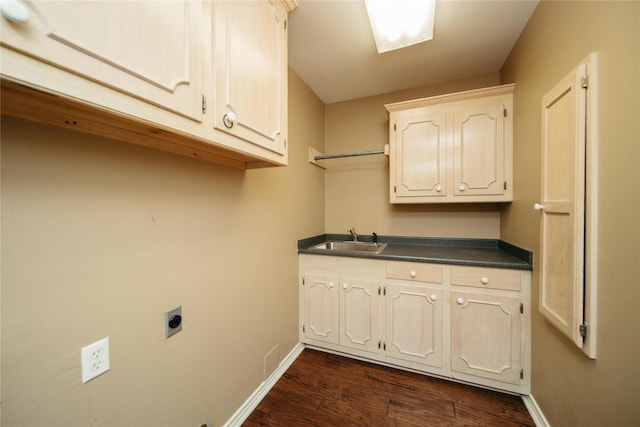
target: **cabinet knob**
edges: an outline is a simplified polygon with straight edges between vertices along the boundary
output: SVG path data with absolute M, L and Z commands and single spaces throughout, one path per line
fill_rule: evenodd
M 346 290 L 348 288 L 348 284 L 346 283 L 344 283 L 342 287 Z
M 432 301 L 436 301 L 437 300 L 437 296 L 434 294 L 433 293 L 430 297 L 430 298 Z
M 457 303 L 460 305 L 464 304 L 464 299 L 460 297 L 458 298 L 457 299 Z
M 30 13 L 28 8 L 22 1 L 18 0 L 2 0 L 0 3 L 0 10 L 3 16 L 8 20 L 12 22 L 21 24 L 27 22 L 30 17 Z
M 442 186 L 439 185 L 435 187 L 436 192 L 441 192 L 443 190 Z
M 544 207 L 543 205 L 539 203 L 535 203 L 533 207 L 534 209 L 534 210 L 538 211 L 542 211 Z
M 331 282 L 328 284 L 329 288 L 333 288 L 334 286 L 334 284 L 335 283 Z
M 483 276 L 481 279 L 482 284 L 488 284 L 489 280 L 488 278 Z
M 458 189 L 460 190 L 458 191 L 465 191 L 466 187 L 463 185 L 459 185 Z
M 411 271 L 410 274 L 411 277 L 414 278 L 418 275 L 417 274 L 415 271 Z
M 228 128 L 232 128 L 236 121 L 237 121 L 237 117 L 235 113 L 233 112 L 229 112 L 223 116 L 223 121 L 224 125 Z

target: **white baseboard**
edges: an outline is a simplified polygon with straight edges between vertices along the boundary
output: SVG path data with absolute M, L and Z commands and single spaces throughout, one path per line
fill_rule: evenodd
M 523 395 L 522 399 L 534 422 L 537 427 L 551 427 L 544 415 L 534 398 L 533 395 Z
M 303 343 L 298 343 L 284 359 L 277 368 L 249 397 L 224 425 L 224 427 L 239 427 L 249 416 L 280 378 L 303 351 L 305 347 Z

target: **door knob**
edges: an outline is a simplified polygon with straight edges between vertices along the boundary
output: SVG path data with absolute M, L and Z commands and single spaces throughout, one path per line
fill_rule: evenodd
M 23 2 L 19 0 L 3 0 L 0 4 L 0 10 L 3 16 L 8 20 L 12 22 L 20 24 L 25 23 L 29 20 L 30 16 L 29 10 Z
M 232 128 L 235 123 L 237 120 L 237 115 L 233 112 L 229 112 L 223 116 L 223 121 L 224 125 L 228 128 Z

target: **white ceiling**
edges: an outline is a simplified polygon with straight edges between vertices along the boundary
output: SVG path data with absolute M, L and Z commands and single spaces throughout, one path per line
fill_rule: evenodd
M 289 64 L 320 98 L 326 104 L 426 85 L 492 73 L 499 71 L 537 4 L 538 0 L 475 0 L 471 1 L 437 0 L 433 40 L 406 48 L 381 54 L 377 52 L 363 0 L 298 0 L 298 7 L 289 14 Z

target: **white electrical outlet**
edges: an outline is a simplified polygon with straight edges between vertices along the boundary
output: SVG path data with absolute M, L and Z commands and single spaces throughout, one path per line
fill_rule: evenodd
M 81 353 L 82 379 L 83 384 L 92 379 L 108 371 L 110 367 L 109 336 L 103 339 L 82 348 Z

